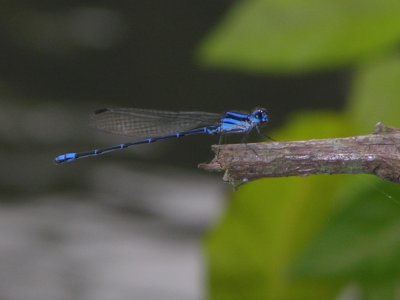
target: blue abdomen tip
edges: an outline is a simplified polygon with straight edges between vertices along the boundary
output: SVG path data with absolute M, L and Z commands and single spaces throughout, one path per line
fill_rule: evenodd
M 76 153 L 68 153 L 66 154 L 60 155 L 58 156 L 54 159 L 55 163 L 59 164 L 73 160 L 76 158 Z

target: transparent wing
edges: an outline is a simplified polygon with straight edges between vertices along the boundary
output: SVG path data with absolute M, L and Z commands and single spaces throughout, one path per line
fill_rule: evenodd
M 133 108 L 111 107 L 97 110 L 90 119 L 90 125 L 95 128 L 111 133 L 138 138 L 143 138 L 159 136 L 206 126 L 214 125 L 218 125 L 222 114 L 203 112 L 175 112 L 154 110 Z

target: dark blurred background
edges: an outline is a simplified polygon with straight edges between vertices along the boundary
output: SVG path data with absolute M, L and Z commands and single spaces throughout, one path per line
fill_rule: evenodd
M 87 127 L 87 117 L 95 109 L 110 105 L 171 110 L 192 110 L 218 112 L 234 109 L 250 110 L 257 106 L 267 107 L 271 114 L 270 130 L 284 124 L 293 111 L 301 109 L 325 109 L 342 110 L 352 72 L 344 69 L 326 72 L 278 75 L 217 70 L 203 67 L 195 58 L 195 50 L 211 30 L 223 17 L 234 1 L 3 1 L 0 12 L 0 114 L 1 156 L 0 265 L 0 300 L 38 299 L 201 299 L 205 297 L 206 276 L 199 242 L 202 236 L 219 218 L 224 210 L 224 197 L 232 191 L 222 183 L 221 174 L 207 174 L 197 169 L 197 164 L 212 159 L 210 145 L 217 142 L 217 138 L 200 136 L 136 147 L 123 152 L 60 166 L 53 165 L 54 156 L 71 151 L 83 151 L 129 141 L 126 137 L 110 136 Z

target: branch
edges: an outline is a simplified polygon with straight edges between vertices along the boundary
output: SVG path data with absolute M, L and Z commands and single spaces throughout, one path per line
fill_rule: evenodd
M 210 163 L 199 164 L 199 168 L 209 171 L 225 171 L 224 180 L 234 185 L 251 181 L 261 178 L 273 177 L 304 176 L 319 174 L 372 174 L 389 181 L 400 184 L 400 129 L 387 127 L 378 122 L 373 133 L 369 135 L 344 138 L 313 140 L 289 142 L 213 145 L 212 150 L 216 155 Z

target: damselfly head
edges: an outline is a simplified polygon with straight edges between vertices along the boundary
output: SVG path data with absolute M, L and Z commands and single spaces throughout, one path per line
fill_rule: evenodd
M 255 122 L 259 124 L 264 124 L 268 122 L 269 120 L 268 114 L 266 109 L 262 108 L 261 108 L 254 110 L 251 114 L 251 118 L 253 122 Z

